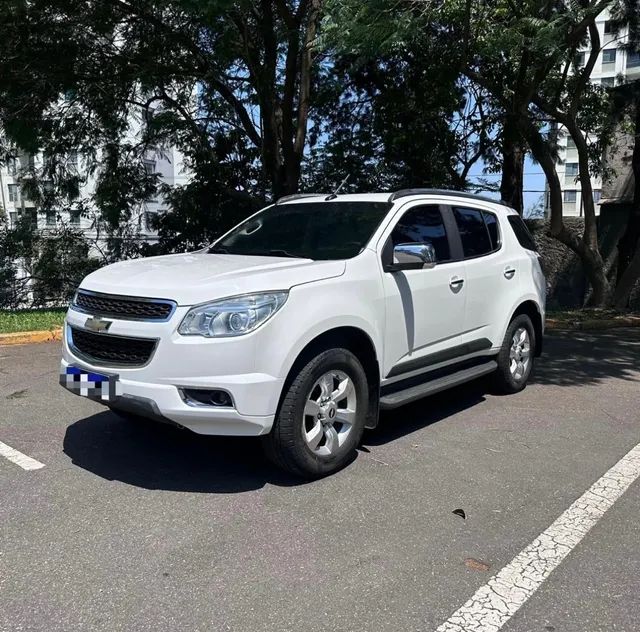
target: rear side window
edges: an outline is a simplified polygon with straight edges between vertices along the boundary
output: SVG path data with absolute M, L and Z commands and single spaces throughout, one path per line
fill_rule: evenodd
M 431 243 L 435 250 L 438 262 L 448 261 L 451 257 L 447 235 L 441 212 L 437 205 L 415 207 L 407 211 L 397 223 L 391 235 L 392 242 L 394 246 L 405 243 Z
M 497 217 L 493 213 L 482 211 L 482 214 L 490 237 L 492 248 L 494 251 L 499 249 L 501 244 Z
M 460 207 L 454 207 L 453 212 L 459 231 L 462 243 L 465 258 L 475 257 L 487 254 L 494 250 L 488 229 L 483 218 L 483 214 L 480 210 Z
M 509 215 L 508 220 L 518 241 L 523 248 L 536 252 L 537 252 L 537 247 L 533 237 L 522 219 L 519 215 Z

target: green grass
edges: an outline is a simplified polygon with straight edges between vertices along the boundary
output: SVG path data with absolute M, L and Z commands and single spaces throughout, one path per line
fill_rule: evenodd
M 0 310 L 0 333 L 7 333 L 46 330 L 50 330 L 61 326 L 63 322 L 66 311 L 65 309 L 45 309 L 41 310 Z

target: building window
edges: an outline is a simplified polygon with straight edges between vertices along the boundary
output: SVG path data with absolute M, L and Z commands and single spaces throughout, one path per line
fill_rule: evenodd
M 23 209 L 25 211 L 20 211 L 19 216 L 21 218 L 29 218 L 31 223 L 32 228 L 37 228 L 38 224 L 38 217 L 36 209 L 32 207 Z
M 7 164 L 8 172 L 10 176 L 15 176 L 17 172 L 17 162 L 16 158 L 9 158 Z
M 16 226 L 17 220 L 17 212 L 13 211 L 9 213 L 9 217 L 10 227 L 13 228 Z
M 600 204 L 600 202 L 602 194 L 601 190 L 595 189 L 597 190 L 593 190 L 593 199 L 595 204 Z
M 578 52 L 574 57 L 574 65 L 576 68 L 580 68 L 584 66 L 585 62 L 585 53 L 583 52 Z
M 19 202 L 20 196 L 19 186 L 16 184 L 9 184 L 8 186 L 9 200 L 10 202 L 14 202 L 15 203 Z
M 47 227 L 51 227 L 56 225 L 56 215 L 55 211 L 47 211 L 46 214 L 46 225 Z
M 75 179 L 69 181 L 67 185 L 67 196 L 70 202 L 71 201 L 78 199 L 80 194 L 79 184 L 77 180 Z
M 602 64 L 615 64 L 616 60 L 616 56 L 617 50 L 615 49 L 607 49 L 603 50 L 602 57 Z
M 631 68 L 640 67 L 640 51 L 629 51 L 627 54 L 627 60 L 626 64 L 627 68 Z
M 152 160 L 144 160 L 143 164 L 145 171 L 148 176 L 153 176 L 157 173 L 156 168 L 156 161 Z M 157 202 L 156 192 L 154 191 L 151 196 L 146 199 L 146 202 L 153 203 Z
M 155 230 L 154 225 L 155 217 L 156 213 L 148 211 L 144 212 L 144 221 L 145 227 L 148 232 L 151 232 Z
M 567 136 L 567 149 L 569 150 L 576 149 L 576 145 L 574 140 L 573 137 L 569 136 Z
M 78 210 L 71 210 L 70 213 L 70 224 L 74 226 L 79 226 L 80 224 L 80 211 Z
M 579 173 L 579 164 L 577 163 L 566 163 L 566 176 L 570 176 L 574 177 L 578 175 Z
M 577 200 L 577 191 L 575 190 L 565 190 L 564 193 L 564 202 L 570 204 L 575 204 Z
M 601 79 L 601 86 L 606 88 L 610 88 L 615 86 L 615 77 L 606 77 Z
M 610 20 L 608 20 L 604 22 L 604 33 L 608 35 L 613 35 L 617 32 L 612 23 Z

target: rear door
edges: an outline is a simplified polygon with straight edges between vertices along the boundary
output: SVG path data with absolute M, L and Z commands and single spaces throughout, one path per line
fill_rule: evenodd
M 509 250 L 507 241 L 503 239 L 499 218 L 495 212 L 472 205 L 453 205 L 451 210 L 459 232 L 465 264 L 466 308 L 462 342 L 469 344 L 471 350 L 478 351 L 500 346 L 503 327 L 510 310 L 519 293 L 518 267 L 519 263 L 517 253 Z

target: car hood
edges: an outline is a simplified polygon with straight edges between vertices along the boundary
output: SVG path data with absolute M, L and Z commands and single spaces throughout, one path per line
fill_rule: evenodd
M 221 254 L 212 254 L 203 251 L 195 253 L 162 256 L 123 261 L 102 268 L 88 275 L 81 284 L 79 288 L 99 292 L 153 298 L 163 298 L 175 300 L 179 305 L 191 305 L 221 298 L 253 292 L 276 290 L 288 290 L 293 286 L 342 275 L 345 269 L 345 261 L 318 261 L 278 257 L 248 256 Z

